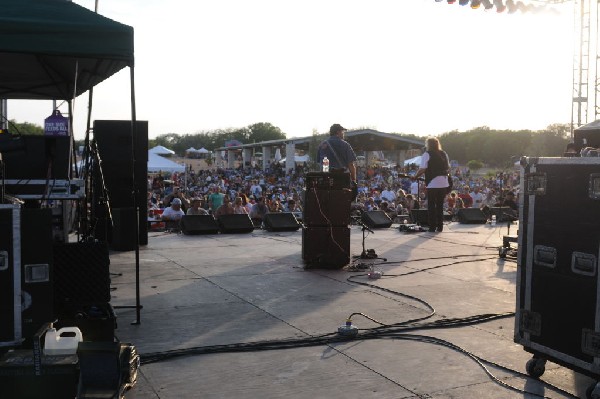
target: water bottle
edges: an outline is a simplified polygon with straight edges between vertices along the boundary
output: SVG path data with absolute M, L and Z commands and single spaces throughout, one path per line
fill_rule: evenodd
M 493 226 L 497 225 L 496 224 L 497 218 L 496 220 L 496 215 L 492 215 L 491 224 Z
M 329 172 L 329 160 L 326 156 L 323 158 L 322 165 L 322 171 L 325 172 Z

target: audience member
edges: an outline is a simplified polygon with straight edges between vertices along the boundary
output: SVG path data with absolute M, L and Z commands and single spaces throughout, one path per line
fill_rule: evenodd
M 234 207 L 233 207 L 230 199 L 229 196 L 223 196 L 223 202 L 221 206 L 215 211 L 214 215 L 216 219 L 223 215 L 229 215 L 234 214 Z
M 204 209 L 201 207 L 202 203 L 202 199 L 198 197 L 194 197 L 191 201 L 191 204 L 190 208 L 186 211 L 186 215 L 208 215 L 208 211 Z

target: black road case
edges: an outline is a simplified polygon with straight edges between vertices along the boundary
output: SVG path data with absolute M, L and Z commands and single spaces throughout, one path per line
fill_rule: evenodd
M 529 158 L 522 160 L 522 171 L 521 182 L 516 309 L 514 340 L 534 355 L 526 365 L 527 373 L 538 378 L 544 373 L 546 359 L 600 380 L 600 306 L 598 260 L 600 253 L 600 158 Z M 600 389 L 592 385 L 588 391 L 588 397 L 600 397 Z
M 22 344 L 22 327 L 21 288 L 21 262 L 20 205 L 0 205 L 0 347 L 10 347 Z

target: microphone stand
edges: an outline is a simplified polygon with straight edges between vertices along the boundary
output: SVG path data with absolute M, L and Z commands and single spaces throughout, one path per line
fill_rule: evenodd
M 362 250 L 361 254 L 353 257 L 355 259 L 380 259 L 387 262 L 387 258 L 380 257 L 376 254 L 374 249 L 365 249 L 366 233 L 367 231 L 374 234 L 374 231 L 364 224 L 360 219 L 355 222 L 360 225 L 362 229 Z

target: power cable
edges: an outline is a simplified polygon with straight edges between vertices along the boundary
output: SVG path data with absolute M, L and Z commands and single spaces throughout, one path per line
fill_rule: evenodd
M 435 315 L 435 310 L 432 306 L 422 299 L 385 288 L 366 283 L 353 280 L 353 278 L 361 277 L 366 275 L 355 275 L 349 277 L 346 281 L 379 289 L 414 300 L 424 305 L 430 310 L 429 314 L 423 317 L 391 324 L 385 324 L 361 312 L 353 312 L 348 319 L 349 324 L 353 316 L 359 315 L 379 325 L 373 328 L 356 330 L 356 335 L 347 335 L 331 333 L 303 338 L 293 338 L 271 341 L 261 341 L 189 348 L 144 354 L 140 355 L 142 365 L 149 364 L 186 356 L 216 353 L 233 353 L 289 349 L 325 345 L 337 351 L 331 344 L 348 342 L 352 340 L 393 339 L 403 339 L 445 346 L 467 356 L 477 363 L 495 383 L 513 391 L 550 399 L 549 397 L 515 387 L 501 380 L 492 374 L 485 364 L 491 365 L 525 378 L 531 378 L 528 375 L 480 357 L 461 347 L 443 339 L 425 335 L 409 334 L 408 331 L 456 328 L 474 325 L 508 317 L 514 317 L 514 312 L 495 314 L 488 313 L 461 318 L 442 319 L 426 323 L 421 322 Z M 494 259 L 492 258 L 480 258 L 471 260 L 453 262 L 399 275 L 388 275 L 388 277 L 397 277 L 463 263 Z M 545 386 L 572 398 L 577 398 L 572 394 L 547 382 L 539 380 Z M 436 259 L 464 257 L 478 255 L 459 255 L 448 257 L 425 258 L 412 261 L 420 261 Z M 378 264 L 386 264 L 403 263 L 407 261 L 383 262 Z M 417 393 L 412 392 L 420 398 L 425 397 Z M 399 386 L 403 386 L 394 381 L 389 380 Z

